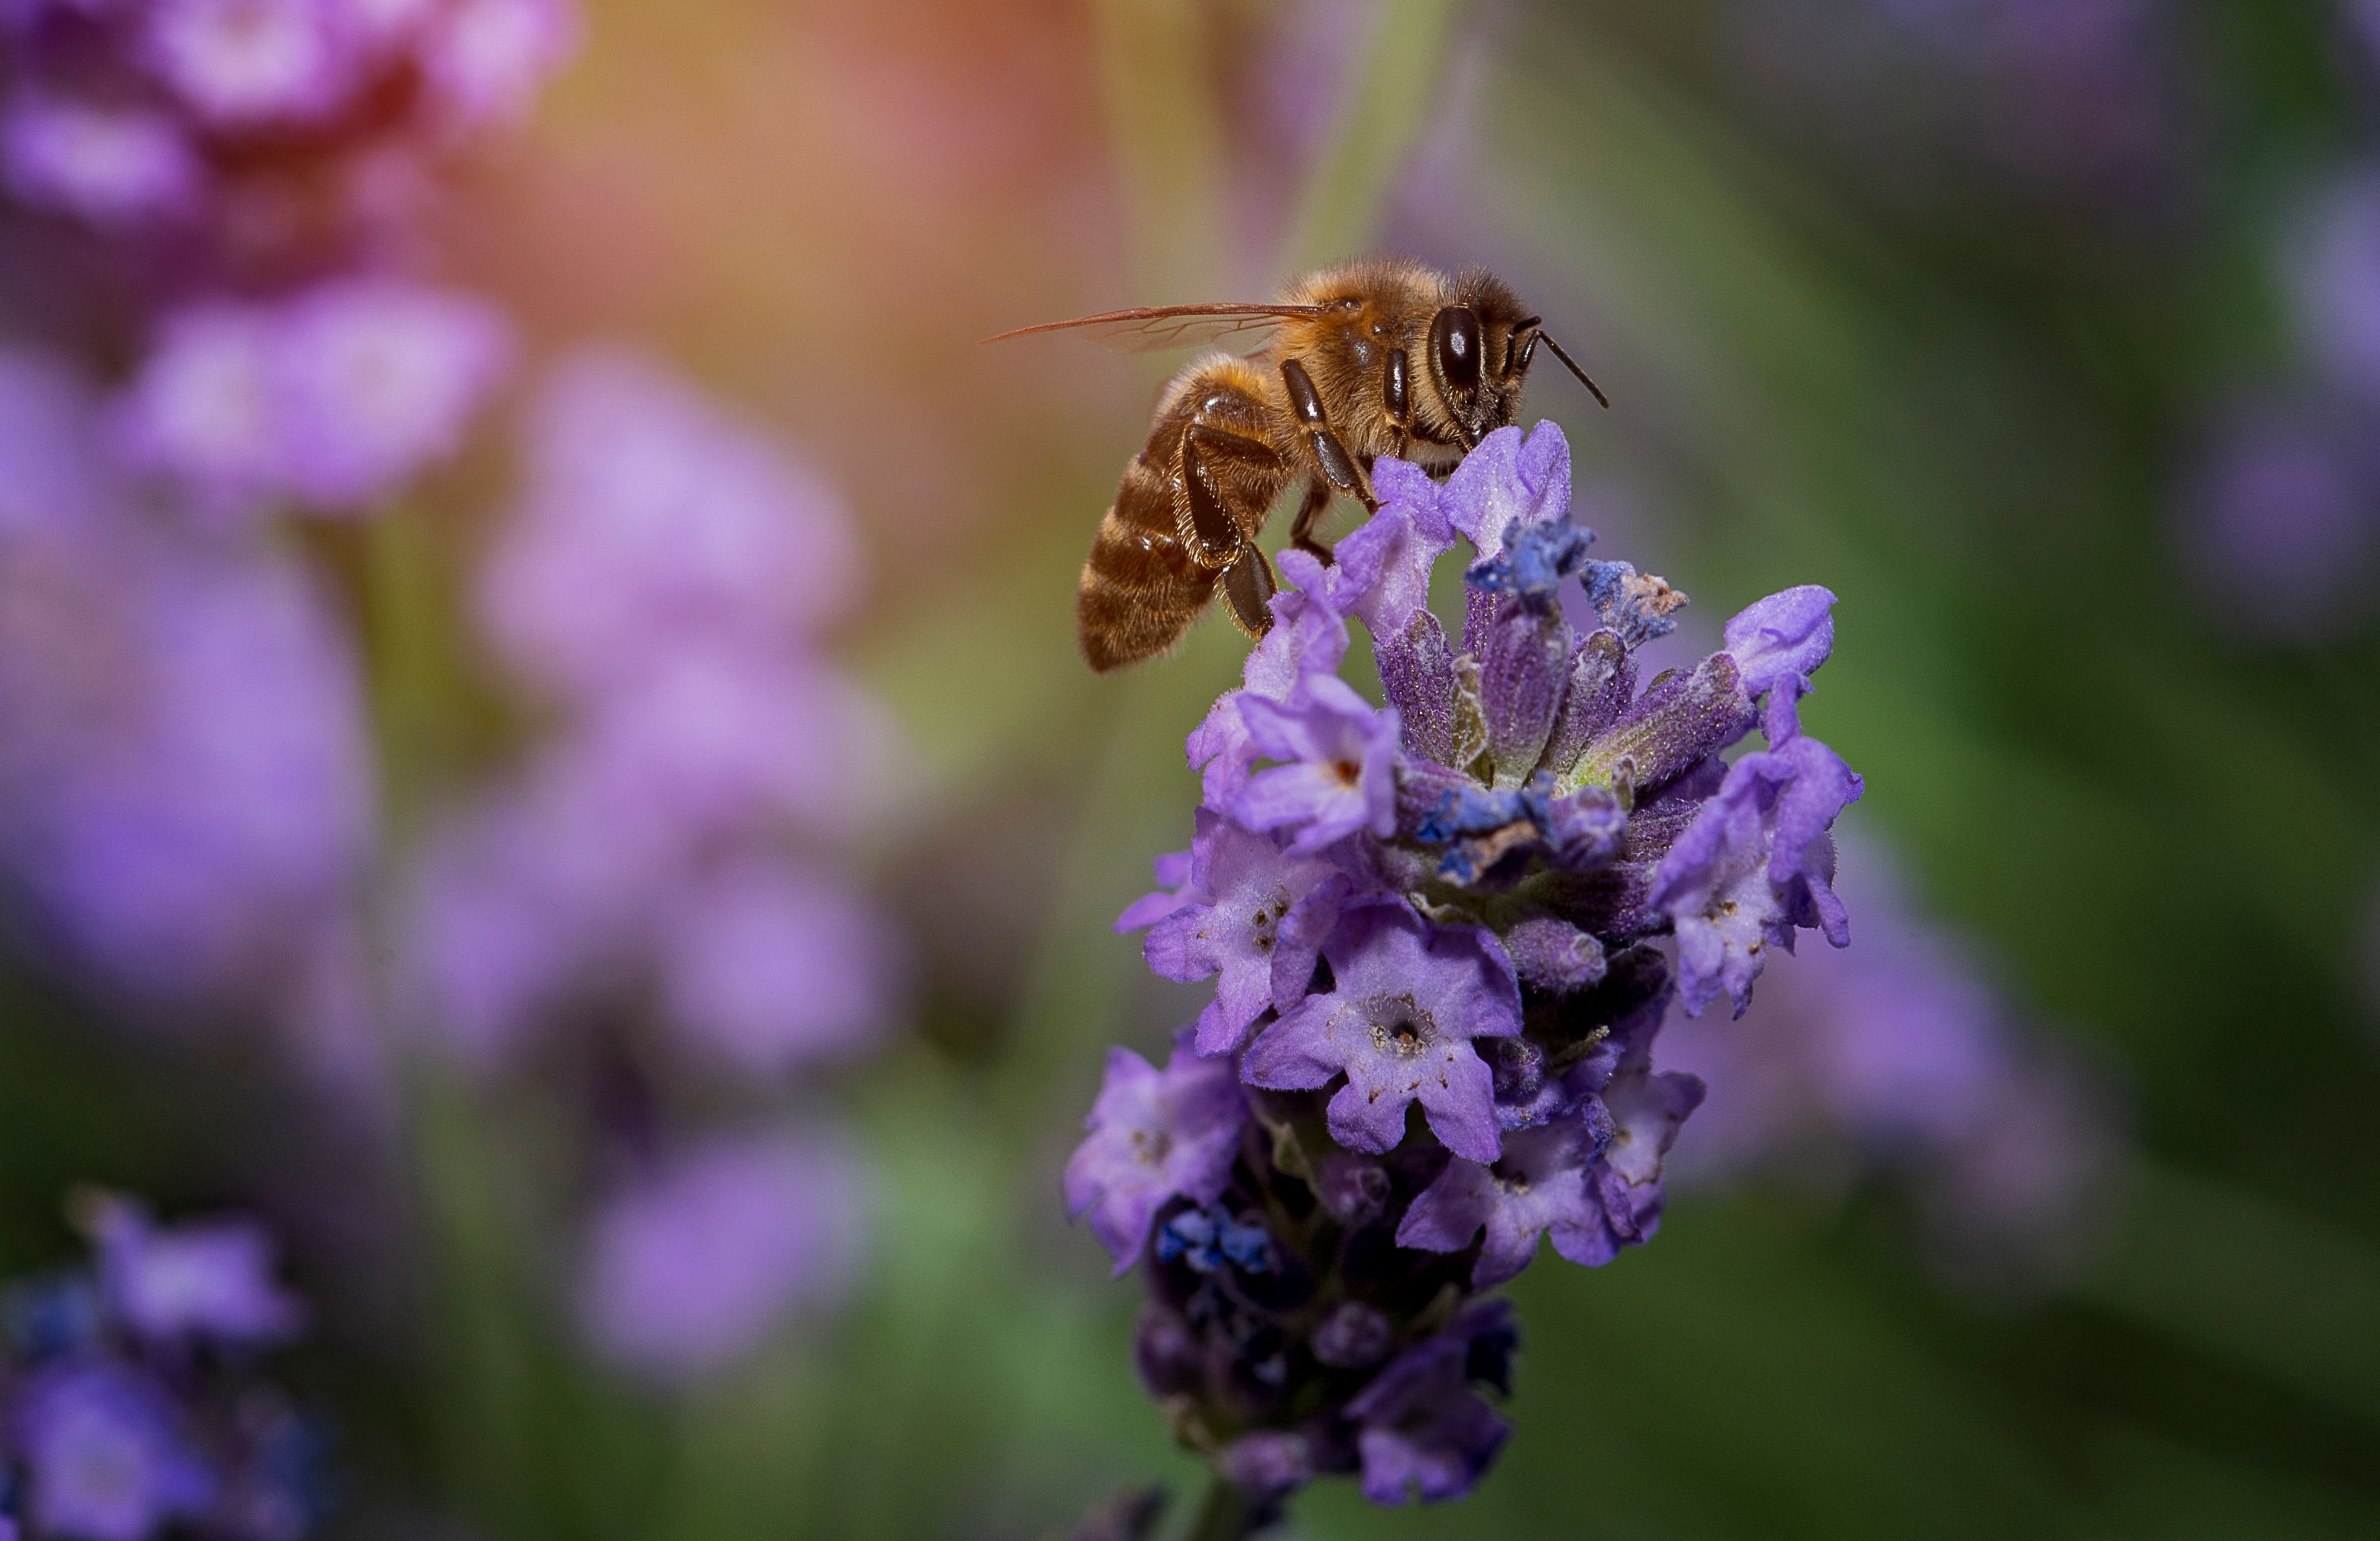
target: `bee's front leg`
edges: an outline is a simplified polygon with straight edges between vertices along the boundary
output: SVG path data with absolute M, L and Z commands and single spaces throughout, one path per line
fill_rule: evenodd
M 1390 349 L 1384 363 L 1382 397 L 1384 412 L 1395 433 L 1390 455 L 1401 460 L 1404 457 L 1412 433 L 1408 358 L 1404 349 Z
M 1284 360 L 1280 369 L 1293 414 L 1305 441 L 1308 452 L 1329 485 L 1361 501 L 1368 512 L 1377 512 L 1378 505 L 1367 479 L 1330 423 L 1321 397 L 1307 371 L 1296 358 Z

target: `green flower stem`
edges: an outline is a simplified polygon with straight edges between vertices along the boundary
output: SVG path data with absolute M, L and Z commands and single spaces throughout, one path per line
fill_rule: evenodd
M 1254 1534 L 1255 1507 L 1237 1486 L 1220 1476 L 1211 1476 L 1184 1541 L 1243 1541 Z
M 433 533 L 417 510 L 394 505 L 381 510 L 363 531 L 360 566 L 366 654 L 379 773 L 380 833 L 367 910 L 384 1052 L 405 1093 L 415 1223 L 424 1238 L 425 1278 L 419 1282 L 436 1340 L 444 1347 L 435 1443 L 443 1477 L 490 1522 L 513 1531 L 531 1521 L 534 1512 L 520 1476 L 528 1414 L 516 1392 L 527 1382 L 527 1347 L 518 1332 L 508 1230 L 491 1178 L 502 1169 L 470 1090 L 417 1050 L 420 1038 L 400 984 L 389 977 L 404 869 L 447 746 L 443 606 Z

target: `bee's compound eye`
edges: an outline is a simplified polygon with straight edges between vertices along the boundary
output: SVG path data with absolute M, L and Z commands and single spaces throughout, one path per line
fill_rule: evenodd
M 1481 336 L 1478 317 L 1470 308 L 1458 306 L 1442 309 L 1433 322 L 1431 338 L 1434 359 L 1442 382 L 1452 391 L 1466 392 L 1476 389 L 1481 377 Z

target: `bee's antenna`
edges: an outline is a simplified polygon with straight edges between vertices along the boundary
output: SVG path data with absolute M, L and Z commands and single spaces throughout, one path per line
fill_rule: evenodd
M 1606 394 L 1556 340 L 1540 329 L 1538 334 L 1554 354 L 1586 388 L 1605 409 L 1609 409 L 1610 402 Z

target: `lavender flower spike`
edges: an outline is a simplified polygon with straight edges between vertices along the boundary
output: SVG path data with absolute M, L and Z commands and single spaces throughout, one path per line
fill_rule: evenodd
M 1217 982 L 1197 1027 L 1163 1072 L 1119 1052 L 1066 1182 L 1069 1201 L 1149 1291 L 1135 1341 L 1138 1370 L 1178 1434 L 1261 1524 L 1309 1480 L 1354 1474 L 1375 1503 L 1452 1500 L 1477 1485 L 1511 1430 L 1484 1392 L 1508 1394 L 1515 1335 L 1509 1304 L 1481 1295 L 1523 1272 L 1548 1237 L 1563 1260 L 1599 1267 L 1656 1234 L 1663 1213 L 1663 1165 L 1704 1085 L 1654 1065 L 1653 1042 L 1673 998 L 1695 1013 L 1724 994 L 1741 1007 L 1767 960 L 1807 927 L 1849 941 L 1833 880 L 1833 823 L 1863 785 L 1832 749 L 1803 731 L 1794 709 L 1833 646 L 1832 594 L 1812 586 L 1770 596 L 1729 624 L 1725 649 L 1640 686 L 1642 646 L 1671 631 L 1684 594 L 1623 562 L 1587 562 L 1588 531 L 1569 522 L 1568 451 L 1557 429 L 1491 433 L 1443 482 L 1391 459 L 1372 467 L 1381 507 L 1328 567 L 1286 552 L 1273 632 L 1190 740 L 1192 763 L 1205 770 L 1191 853 L 1160 861 L 1158 891 L 1131 906 L 1119 928 L 1149 926 L 1147 961 L 1160 977 Z M 1461 642 L 1428 604 L 1433 564 L 1465 539 Z M 1385 710 L 1342 678 L 1354 619 L 1369 628 Z M 1575 580 L 1596 617 L 1582 636 L 1564 596 Z M 1757 724 L 1767 747 L 1737 749 Z
M 1161 1073 L 1130 1050 L 1111 1050 L 1102 1089 L 1087 1123 L 1090 1135 L 1075 1151 L 1065 1171 L 1065 1193 L 1071 1212 L 1088 1216 L 1092 1230 L 1114 1257 L 1119 1278 L 1137 1263 L 1157 1209 L 1177 1195 L 1208 1206 L 1221 1195 L 1245 1116 L 1229 1062 L 1201 1059 L 1184 1034 Z

